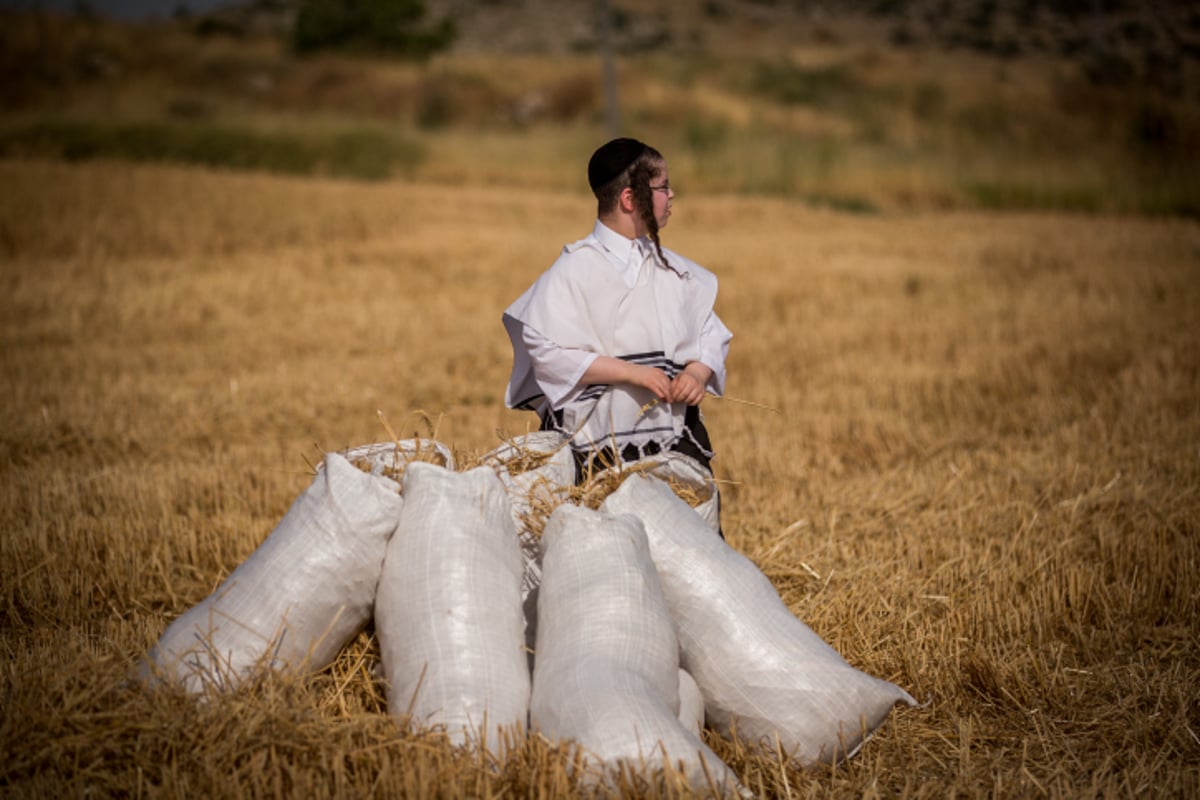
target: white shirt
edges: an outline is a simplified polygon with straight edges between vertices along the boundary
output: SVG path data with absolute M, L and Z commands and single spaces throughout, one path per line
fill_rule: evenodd
M 597 221 L 590 236 L 565 247 L 557 262 L 505 312 L 504 321 L 514 348 L 514 367 L 506 395 L 507 406 L 532 408 L 543 414 L 550 409 L 576 412 L 578 418 L 597 412 L 596 401 L 603 398 L 607 407 L 610 394 L 630 396 L 624 406 L 646 404 L 638 387 L 609 387 L 609 393 L 581 384 L 582 377 L 597 355 L 607 355 L 662 368 L 671 378 L 691 360 L 703 362 L 713 373 L 706 388 L 715 395 L 724 391 L 724 364 L 731 335 L 712 309 L 717 287 L 716 276 L 680 255 L 664 249 L 669 267 L 661 265 L 650 239 L 631 240 Z M 657 423 L 640 413 L 636 420 L 628 419 L 628 410 L 604 410 L 619 417 L 590 423 L 591 434 L 624 430 L 641 444 L 650 438 L 667 445 L 678 435 L 683 409 L 660 404 Z M 664 433 L 662 415 L 675 416 L 674 433 Z M 633 429 L 659 429 L 654 434 L 632 433 Z

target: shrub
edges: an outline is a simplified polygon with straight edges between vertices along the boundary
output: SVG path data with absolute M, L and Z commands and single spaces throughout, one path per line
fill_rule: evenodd
M 431 26 L 422 26 L 426 10 L 422 0 L 300 0 L 292 32 L 292 46 L 299 53 L 310 53 L 323 50 L 338 50 L 425 58 L 448 47 L 455 38 L 456 30 L 452 20 L 444 19 Z
M 759 63 L 753 78 L 752 87 L 756 92 L 780 102 L 795 105 L 829 106 L 840 97 L 860 91 L 862 87 L 853 77 L 845 65 L 837 64 L 812 68 L 805 68 L 785 63 Z
M 963 188 L 979 208 L 991 210 L 1053 210 L 1083 212 L 1095 212 L 1101 210 L 1103 205 L 1101 194 L 1095 190 L 1083 187 L 1056 187 L 1040 186 L 1010 181 L 966 181 Z
M 299 175 L 323 174 L 360 179 L 381 179 L 390 176 L 395 168 L 410 169 L 424 157 L 418 145 L 391 133 L 357 128 L 326 133 L 265 132 L 235 125 L 185 124 L 152 121 L 111 124 L 94 122 L 48 120 L 0 131 L 0 156 L 32 155 L 78 161 L 105 157 L 133 161 L 158 161 L 246 170 L 256 170 Z

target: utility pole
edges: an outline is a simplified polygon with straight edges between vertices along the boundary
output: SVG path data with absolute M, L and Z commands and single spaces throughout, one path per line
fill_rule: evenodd
M 609 138 L 614 138 L 620 135 L 620 117 L 612 24 L 612 17 L 609 0 L 597 0 L 597 12 L 599 16 L 600 45 L 606 106 L 606 119 Z

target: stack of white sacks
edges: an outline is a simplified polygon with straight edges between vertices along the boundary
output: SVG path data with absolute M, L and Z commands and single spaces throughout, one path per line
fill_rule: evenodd
M 324 669 L 373 617 L 391 713 L 403 724 L 442 727 L 453 740 L 503 755 L 528 729 L 580 746 L 601 781 L 623 768 L 668 767 L 700 791 L 739 792 L 735 776 L 699 738 L 704 722 L 723 735 L 766 744 L 807 766 L 851 756 L 897 703 L 915 702 L 903 689 L 855 669 L 789 611 L 762 571 L 717 536 L 715 491 L 707 474 L 685 456 L 660 459 L 653 470 L 630 475 L 596 512 L 561 501 L 574 476 L 573 459 L 556 434 L 532 434 L 492 452 L 481 467 L 456 473 L 448 450 L 435 442 L 411 440 L 327 455 L 314 480 L 260 547 L 208 597 L 168 626 L 142 667 L 146 679 L 177 684 L 192 692 L 234 687 L 263 668 L 298 672 Z M 663 481 L 668 477 L 708 491 L 708 501 L 693 509 Z M 511 474 L 504 466 L 529 450 L 550 454 L 539 468 Z M 557 504 L 539 539 L 528 529 L 531 512 Z M 382 473 L 422 450 L 421 461 L 407 461 L 399 484 Z M 368 473 L 350 462 L 374 465 Z

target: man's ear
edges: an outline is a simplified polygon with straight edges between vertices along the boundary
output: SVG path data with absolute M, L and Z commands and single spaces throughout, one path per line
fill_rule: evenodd
M 628 214 L 632 214 L 637 209 L 632 187 L 625 187 L 618 196 L 618 204 L 621 210 Z

